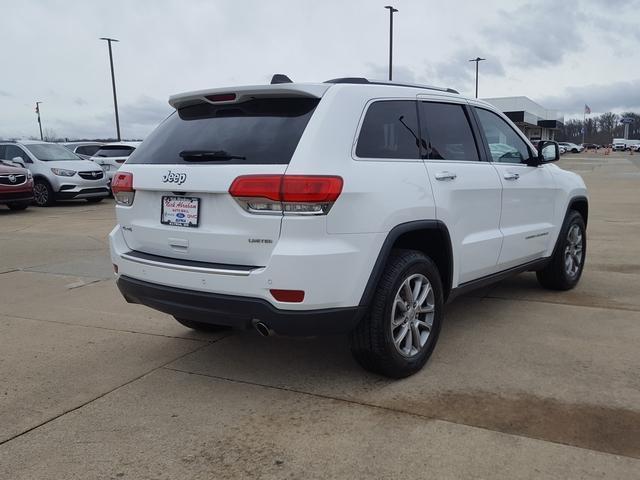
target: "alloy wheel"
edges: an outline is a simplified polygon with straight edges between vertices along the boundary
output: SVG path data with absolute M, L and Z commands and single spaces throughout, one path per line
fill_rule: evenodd
M 579 225 L 573 224 L 569 229 L 567 236 L 567 242 L 564 253 L 565 267 L 565 271 L 570 277 L 574 277 L 577 275 L 582 264 L 583 256 L 583 236 Z
M 38 205 L 46 205 L 49 200 L 49 192 L 47 186 L 41 183 L 36 183 L 34 186 L 34 196 L 35 200 Z
M 412 357 L 420 353 L 425 347 L 431 333 L 435 312 L 435 298 L 433 289 L 427 277 L 421 274 L 413 274 L 404 280 L 396 293 L 391 311 L 391 336 L 396 350 L 405 357 Z

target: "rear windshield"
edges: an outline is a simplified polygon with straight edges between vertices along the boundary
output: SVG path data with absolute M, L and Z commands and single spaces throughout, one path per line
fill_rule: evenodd
M 171 164 L 190 163 L 191 158 L 183 159 L 179 153 L 191 151 L 210 152 L 219 158 L 207 157 L 198 159 L 198 163 L 235 164 L 288 164 L 319 100 L 308 98 L 261 98 L 235 104 L 218 105 L 208 104 L 200 104 L 182 108 L 164 121 L 143 143 L 128 160 L 128 164 Z
M 95 154 L 94 156 L 99 157 L 128 157 L 135 149 L 134 147 L 126 146 L 102 146 Z

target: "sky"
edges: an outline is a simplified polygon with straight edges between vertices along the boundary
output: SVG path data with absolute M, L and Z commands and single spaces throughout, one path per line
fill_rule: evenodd
M 98 37 L 119 38 L 113 49 L 122 138 L 143 138 L 172 111 L 167 102 L 169 95 L 190 90 L 225 86 L 268 83 L 273 73 L 286 73 L 293 81 L 312 82 L 347 76 L 386 79 L 388 66 L 389 14 L 383 7 L 391 2 L 400 11 L 394 15 L 394 80 L 450 87 L 473 97 L 476 65 L 467 61 L 478 56 L 487 59 L 480 63 L 480 97 L 527 96 L 549 109 L 561 110 L 566 118 L 581 117 L 585 103 L 596 113 L 640 110 L 640 0 L 267 0 L 0 0 L 1 24 L 0 41 L 0 138 L 25 138 L 39 135 L 33 102 L 41 101 L 42 127 L 50 134 L 68 139 L 116 137 L 107 44 Z

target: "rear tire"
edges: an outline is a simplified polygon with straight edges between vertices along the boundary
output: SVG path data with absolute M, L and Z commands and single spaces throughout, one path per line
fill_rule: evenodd
M 37 206 L 44 207 L 51 206 L 54 201 L 54 193 L 48 182 L 46 180 L 38 179 L 34 183 L 34 201 Z
M 375 296 L 369 311 L 350 335 L 351 351 L 357 362 L 365 369 L 391 378 L 403 378 L 414 374 L 423 367 L 435 347 L 441 326 L 443 303 L 443 289 L 438 269 L 431 259 L 419 251 L 411 250 L 394 250 L 391 255 L 376 289 Z
M 176 321 L 185 326 L 192 329 L 197 331 L 208 332 L 216 332 L 220 331 L 229 330 L 230 327 L 206 323 L 182 318 L 174 317 Z
M 86 198 L 86 201 L 89 203 L 98 203 L 100 202 L 105 198 L 101 197 L 93 197 L 89 198 Z
M 568 290 L 574 288 L 579 281 L 583 270 L 586 258 L 586 229 L 584 221 L 579 212 L 572 210 L 567 217 L 559 235 L 554 254 L 545 268 L 536 272 L 538 282 L 547 289 L 560 290 Z
M 24 210 L 29 207 L 30 202 L 18 202 L 14 203 L 11 203 L 7 204 L 8 208 L 15 211 Z

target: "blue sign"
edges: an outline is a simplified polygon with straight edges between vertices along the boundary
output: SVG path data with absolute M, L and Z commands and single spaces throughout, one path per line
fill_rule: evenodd
M 621 119 L 621 123 L 624 124 L 630 124 L 634 123 L 634 118 L 632 117 L 625 117 Z

